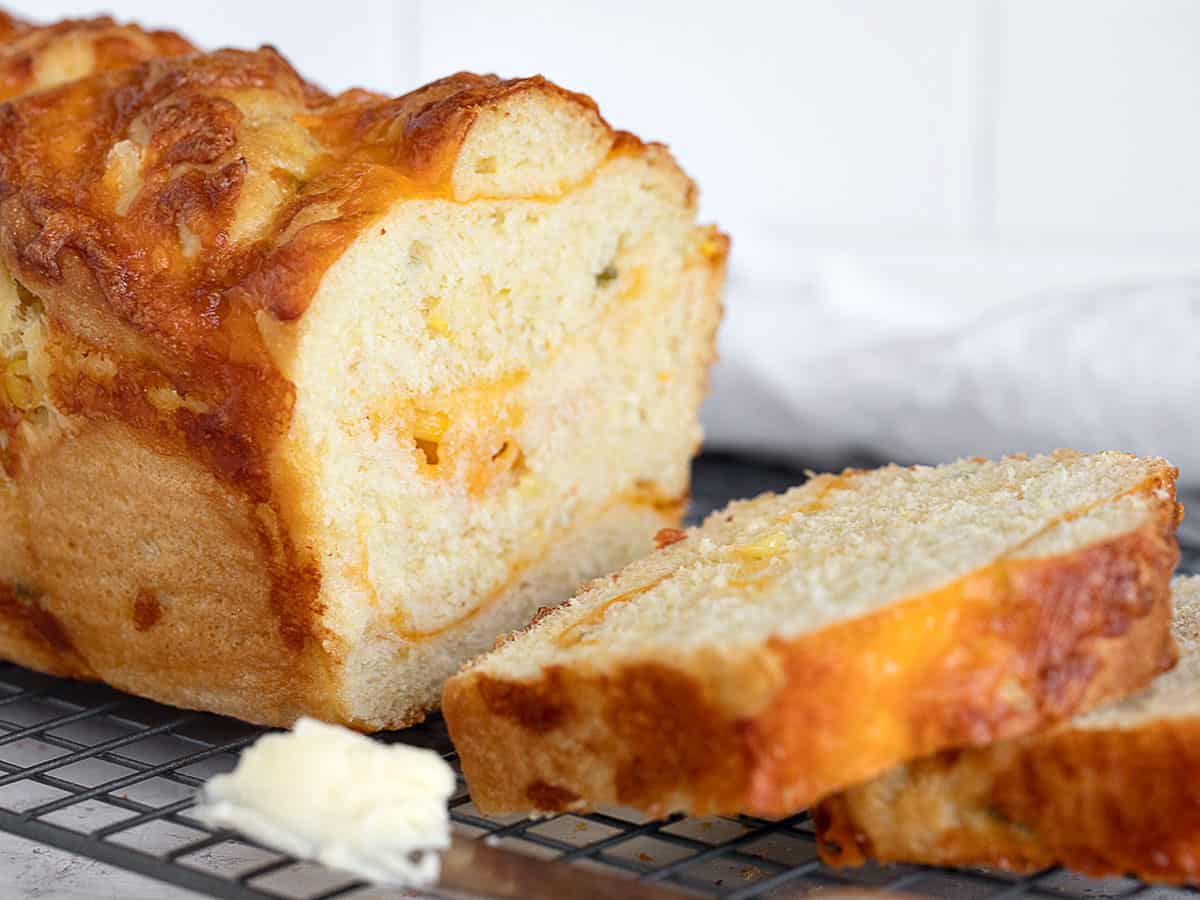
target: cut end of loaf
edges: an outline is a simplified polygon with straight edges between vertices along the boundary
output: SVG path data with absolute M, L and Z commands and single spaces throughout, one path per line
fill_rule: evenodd
M 444 679 L 540 607 L 569 597 L 581 581 L 619 567 L 648 551 L 653 533 L 678 523 L 688 489 L 688 462 L 701 441 L 696 417 L 711 356 L 725 252 L 710 250 L 715 233 L 695 227 L 687 182 L 658 150 L 608 155 L 594 166 L 589 146 L 576 147 L 591 168 L 589 177 L 554 200 L 478 198 L 466 203 L 429 198 L 400 202 L 331 269 L 304 318 L 272 335 L 280 367 L 299 390 L 296 414 L 285 445 L 297 470 L 313 472 L 323 519 L 307 523 L 322 548 L 324 625 L 345 649 L 343 698 L 350 718 L 377 728 L 436 705 Z
M 665 812 L 784 814 L 901 761 L 946 747 L 972 745 L 1034 730 L 1141 686 L 1173 662 L 1167 583 L 1177 559 L 1174 471 L 1167 463 L 1117 453 L 1090 455 L 1064 451 L 1049 456 L 822 476 L 786 494 L 737 503 L 612 578 L 602 580 L 448 682 L 442 702 L 477 804 L 494 811 L 542 808 L 528 793 L 529 784 L 555 784 L 574 806 L 616 803 Z M 683 709 L 676 733 L 682 746 L 727 746 L 719 778 L 696 780 L 715 763 L 699 750 L 669 767 L 655 765 L 658 737 L 621 742 L 602 736 L 621 722 L 650 722 Z M 649 667 L 664 673 L 648 681 L 628 677 Z M 666 681 L 676 690 L 647 687 Z
M 860 865 L 868 859 L 941 865 L 984 865 L 1026 872 L 1061 864 L 1099 877 L 1133 875 L 1152 882 L 1195 883 L 1200 876 L 1200 821 L 1193 789 L 1200 764 L 1200 710 L 1196 700 L 1196 681 L 1200 658 L 1200 576 L 1175 580 L 1173 630 L 1181 652 L 1178 666 L 1154 680 L 1145 690 L 1079 717 L 1053 731 L 964 751 L 940 754 L 912 762 L 824 801 L 815 815 L 823 859 L 834 866 Z

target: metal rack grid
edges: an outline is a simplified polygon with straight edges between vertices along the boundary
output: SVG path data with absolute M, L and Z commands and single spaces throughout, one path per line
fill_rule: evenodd
M 269 851 L 225 831 L 212 831 L 189 816 L 193 792 L 208 776 L 233 768 L 239 751 L 259 735 L 263 729 L 208 714 L 184 712 L 124 695 L 103 686 L 54 679 L 10 665 L 0 665 L 0 830 L 132 871 L 202 895 L 220 898 L 380 898 L 412 895 L 368 887 L 342 874 Z M 800 897 L 819 887 L 854 886 L 902 890 L 908 894 L 995 900 L 1023 897 L 1064 898 L 1137 897 L 1159 900 L 1194 896 L 1193 892 L 1149 887 L 1131 879 L 1092 880 L 1057 868 L 1023 877 L 986 869 L 950 870 L 918 866 L 869 866 L 854 870 L 831 870 L 820 865 L 810 819 L 805 812 L 776 822 L 747 816 L 650 820 L 631 810 L 615 809 L 543 819 L 485 816 L 473 806 L 461 781 L 450 808 L 455 830 L 470 837 L 489 837 L 502 848 L 674 885 L 695 895 L 735 899 Z M 697 511 L 720 505 L 729 496 L 745 495 L 797 479 L 795 473 L 708 459 L 697 465 Z M 440 717 L 425 724 L 381 739 L 419 744 L 440 752 L 458 768 Z M 1200 571 L 1200 540 L 1186 534 L 1184 570 Z

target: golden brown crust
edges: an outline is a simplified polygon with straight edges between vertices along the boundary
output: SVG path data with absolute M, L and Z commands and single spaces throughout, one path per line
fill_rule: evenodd
M 503 80 L 494 75 L 480 75 L 468 72 L 457 72 L 395 99 L 380 103 L 377 98 L 362 112 L 354 127 L 358 136 L 380 131 L 400 135 L 391 151 L 393 164 L 411 177 L 435 189 L 443 189 L 448 184 L 457 154 L 479 112 L 523 92 L 547 93 L 561 100 L 578 106 L 583 112 L 603 124 L 597 105 L 589 96 L 564 90 L 541 76 Z M 631 135 L 627 135 L 640 148 L 641 142 Z
M 17 18 L 6 11 L 0 10 L 0 43 L 6 43 L 18 36 L 29 31 L 34 27 L 31 24 Z
M 356 89 L 333 98 L 303 80 L 277 52 L 269 48 L 251 52 L 229 50 L 177 60 L 157 60 L 138 67 L 84 79 L 15 102 L 1 123 L 3 256 L 18 277 L 52 300 L 62 292 L 91 299 L 114 314 L 123 325 L 176 354 L 239 339 L 236 314 L 265 309 L 284 321 L 301 316 L 325 269 L 352 239 L 400 198 L 449 195 L 450 166 L 479 112 L 528 91 L 574 107 L 603 126 L 591 98 L 565 91 L 538 77 L 510 80 L 460 73 L 393 100 Z M 125 141 L 138 157 L 139 188 L 122 202 L 112 178 L 110 153 Z M 246 195 L 250 178 L 269 180 L 274 190 L 269 199 Z M 280 127 L 257 129 L 244 110 L 252 104 Z M 258 227 L 239 239 L 233 235 L 238 215 L 253 214 Z M 197 239 L 191 253 L 179 236 L 183 226 Z M 253 171 L 268 156 L 273 171 Z
M 166 31 L 149 31 L 134 25 L 119 25 L 108 17 L 66 20 L 43 26 L 36 26 L 19 20 L 4 12 L 0 12 L 0 101 L 51 87 L 60 82 L 88 74 L 122 69 L 152 58 L 182 56 L 196 52 L 196 48 L 177 33 Z
M 278 574 L 285 566 L 282 549 L 266 541 L 257 505 L 221 483 L 196 460 L 177 454 L 165 454 L 136 431 L 118 423 L 97 422 L 35 457 L 26 476 L 16 482 L 10 506 L 21 511 L 24 542 L 32 557 L 0 576 L 0 652 L 6 658 L 38 670 L 81 678 L 101 678 L 119 688 L 184 707 L 215 709 L 253 721 L 285 725 L 303 712 L 339 719 L 331 669 L 314 641 L 300 645 L 276 610 Z
M 1200 881 L 1200 790 L 1196 776 L 1200 766 L 1200 721 L 1162 720 L 1127 730 L 1066 729 L 1046 735 L 922 759 L 881 779 L 830 798 L 820 806 L 816 817 L 823 859 L 832 865 L 859 865 L 869 858 L 946 865 L 987 865 L 1017 871 L 1034 871 L 1057 863 L 1095 876 L 1133 875 L 1154 882 L 1193 883 Z
M 29 660 L 30 666 L 55 675 L 84 679 L 95 678 L 93 671 L 80 657 L 61 621 L 47 609 L 42 596 L 23 584 L 0 582 L 0 642 L 7 647 L 21 647 L 20 656 Z
M 476 804 L 488 812 L 534 808 L 528 786 L 541 782 L 586 799 L 570 805 L 617 803 L 660 814 L 669 812 L 787 814 L 906 760 L 956 746 L 977 745 L 1032 732 L 1142 686 L 1175 662 L 1175 648 L 1170 636 L 1170 577 L 1179 555 L 1173 534 L 1178 515 L 1169 472 L 1159 485 L 1170 497 L 1158 501 L 1153 520 L 1135 532 L 1059 557 L 997 564 L 937 591 L 794 640 L 775 640 L 754 659 L 712 678 L 712 659 L 641 664 L 606 673 L 551 666 L 538 681 L 514 682 L 471 671 L 448 682 L 442 705 Z M 890 673 L 876 663 L 885 657 L 900 662 Z M 748 702 L 729 703 L 730 691 Z

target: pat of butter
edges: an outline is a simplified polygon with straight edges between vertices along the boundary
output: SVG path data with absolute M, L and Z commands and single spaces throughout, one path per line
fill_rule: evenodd
M 378 883 L 419 887 L 436 882 L 441 862 L 437 852 L 450 846 L 448 802 L 455 788 L 455 776 L 449 765 L 435 752 L 401 744 L 387 745 L 341 727 L 302 717 L 291 732 L 267 734 L 244 752 L 233 772 L 212 777 L 201 789 L 195 815 L 211 827 L 229 827 L 263 844 L 299 858 L 313 859 Z

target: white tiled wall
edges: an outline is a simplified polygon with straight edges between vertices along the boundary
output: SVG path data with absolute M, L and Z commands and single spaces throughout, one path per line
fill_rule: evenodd
M 1004 5 L 1005 16 L 995 37 L 1000 46 L 995 82 L 995 211 L 997 227 L 1007 231 L 1154 233 L 1200 233 L 1200 4 L 1189 0 L 1099 0 L 1057 2 L 1018 0 Z
M 275 43 L 308 74 L 332 89 L 358 83 L 395 93 L 459 68 L 524 74 L 538 71 L 594 95 L 613 123 L 668 142 L 701 184 L 705 214 L 749 239 L 738 246 L 924 246 L 949 243 L 1189 242 L 1200 236 L 1200 1 L 1176 0 L 803 0 L 799 2 L 634 0 L 581 4 L 519 0 L 454 2 L 371 0 L 275 3 L 238 0 L 177 4 L 154 0 L 14 0 L 19 11 L 38 18 L 93 12 L 103 2 L 120 17 L 175 25 L 206 45 Z

